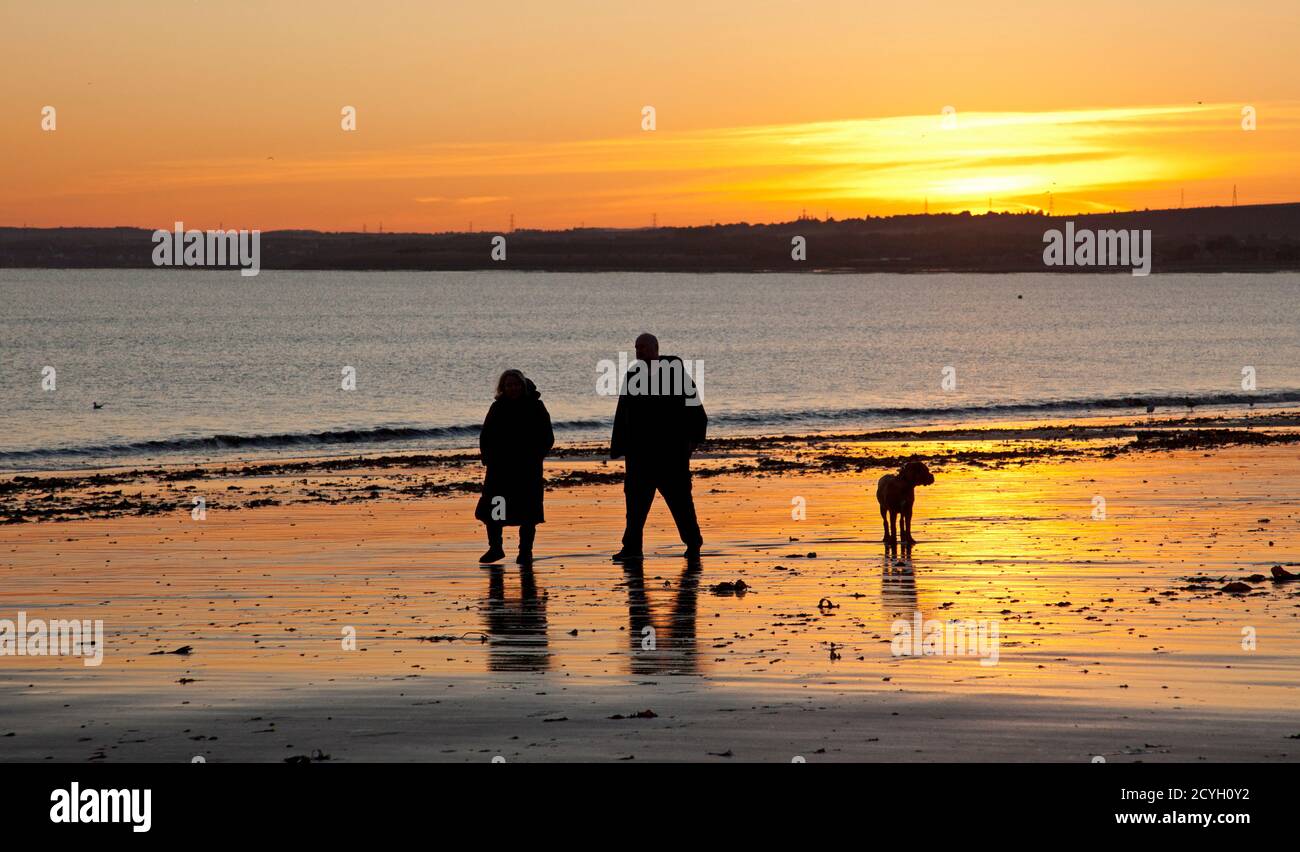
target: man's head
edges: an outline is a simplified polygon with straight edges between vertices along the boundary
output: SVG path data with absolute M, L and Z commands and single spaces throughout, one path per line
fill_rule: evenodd
M 653 334 L 647 333 L 643 333 L 635 339 L 635 351 L 638 360 L 649 362 L 659 357 L 659 343 L 657 339 Z

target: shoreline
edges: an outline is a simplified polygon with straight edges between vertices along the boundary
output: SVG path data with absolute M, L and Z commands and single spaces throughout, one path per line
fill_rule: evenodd
M 407 451 L 265 459 L 177 462 L 104 468 L 0 473 L 0 525 L 189 512 L 196 497 L 203 497 L 206 510 L 246 509 L 314 502 L 330 504 L 391 499 L 408 500 L 478 492 L 482 481 L 477 451 L 450 449 L 438 451 Z M 852 432 L 837 431 L 710 438 L 692 463 L 697 480 L 706 481 L 719 476 L 887 471 L 916 455 L 939 467 L 993 467 L 1039 460 L 1110 457 L 1121 454 L 1196 447 L 1208 449 L 1244 444 L 1300 444 L 1300 411 L 1276 409 L 1245 414 L 1226 413 L 1206 416 L 1167 415 L 1139 420 L 1113 413 L 1078 419 L 1015 421 Z M 557 446 L 546 460 L 547 491 L 622 481 L 622 462 L 609 463 L 603 443 L 579 442 Z
M 1025 430 L 1037 424 L 1091 424 L 1138 417 L 1144 406 L 1162 411 L 1147 414 L 1147 423 L 1189 418 L 1196 408 L 1225 420 L 1241 419 L 1243 405 L 1249 406 L 1244 419 L 1266 422 L 1270 415 L 1284 414 L 1300 405 L 1300 389 L 1257 393 L 1149 393 L 1120 397 L 977 405 L 969 407 L 927 409 L 909 408 L 810 410 L 791 412 L 725 412 L 713 414 L 710 425 L 722 441 L 781 436 L 887 435 L 920 432 L 986 430 L 1006 425 Z M 440 426 L 384 425 L 365 427 L 339 427 L 316 432 L 288 433 L 214 434 L 202 437 L 143 438 L 118 444 L 0 452 L 0 475 L 183 464 L 187 456 L 209 462 L 293 461 L 365 454 L 473 451 L 477 445 L 478 423 Z M 590 419 L 553 421 L 556 431 L 566 436 L 568 446 L 600 445 L 613 423 Z M 82 459 L 81 463 L 41 466 L 41 460 Z M 2 466 L 19 458 L 32 459 L 30 465 Z M 116 463 L 96 463 L 96 459 L 119 457 Z M 586 437 L 584 433 L 601 434 L 601 438 Z M 883 422 L 862 425 L 867 419 Z

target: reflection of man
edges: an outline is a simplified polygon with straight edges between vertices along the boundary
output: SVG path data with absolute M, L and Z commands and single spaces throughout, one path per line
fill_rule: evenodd
M 699 557 L 702 541 L 691 492 L 690 456 L 704 439 L 708 421 L 695 386 L 681 359 L 675 356 L 660 357 L 658 339 L 649 333 L 640 335 L 635 342 L 637 361 L 629 370 L 617 404 L 610 451 L 611 458 L 626 457 L 625 493 L 626 526 L 621 549 L 612 559 L 619 562 L 643 558 L 643 528 L 657 490 L 662 495 L 674 519 L 688 559 Z
M 624 565 L 627 592 L 630 628 L 628 635 L 630 648 L 629 659 L 630 673 L 638 675 L 667 674 L 697 674 L 699 666 L 696 637 L 697 599 L 701 568 L 698 562 L 689 563 L 683 571 L 670 607 L 656 618 L 647 591 L 641 562 L 632 561 Z

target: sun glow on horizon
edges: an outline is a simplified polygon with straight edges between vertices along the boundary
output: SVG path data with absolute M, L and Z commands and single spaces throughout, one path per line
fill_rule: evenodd
M 18 73 L 0 77 L 0 134 L 9 156 L 0 159 L 0 225 L 168 227 L 178 219 L 202 228 L 225 222 L 252 228 L 439 230 L 640 226 L 789 221 L 803 214 L 844 218 L 902 213 L 1049 209 L 1063 213 L 1232 203 L 1235 186 L 1241 204 L 1300 201 L 1300 73 L 1293 48 L 1300 20 L 1281 0 L 1253 0 L 1189 15 L 1180 2 L 1101 0 L 1092 14 L 993 0 L 980 9 L 954 0 L 917 0 L 919 7 L 869 9 L 839 0 L 787 4 L 721 0 L 705 5 L 668 0 L 653 10 L 575 0 L 437 8 L 375 0 L 362 9 L 341 0 L 317 0 L 308 16 L 291 4 L 234 3 L 219 16 L 204 6 L 137 0 L 130 13 L 83 0 L 53 6 L 16 6 L 0 35 L 0 46 Z M 40 130 L 43 105 L 58 106 L 58 131 Z M 1113 39 L 1116 22 L 1161 38 Z M 641 130 L 642 105 L 656 106 L 657 128 Z M 355 133 L 339 127 L 345 104 L 357 110 Z M 1242 109 L 1258 110 L 1257 130 L 1242 130 Z M 1077 50 L 1063 57 L 1062 33 Z
M 644 134 L 617 138 L 527 145 L 500 143 L 428 146 L 397 150 L 252 160 L 244 158 L 163 161 L 95 172 L 47 198 L 96 198 L 96 207 L 135 206 L 147 195 L 188 198 L 186 221 L 237 216 L 202 212 L 221 194 L 239 186 L 253 197 L 268 193 L 296 197 L 363 192 L 366 185 L 410 188 L 395 194 L 389 226 L 434 230 L 472 215 L 486 224 L 521 209 L 532 227 L 574 226 L 572 210 L 593 224 L 640 224 L 647 209 L 686 225 L 726 219 L 757 221 L 787 220 L 803 205 L 841 217 L 916 211 L 924 203 L 933 212 L 968 209 L 1046 210 L 1052 197 L 1057 213 L 1160 205 L 1156 196 L 1170 188 L 1216 181 L 1282 180 L 1286 151 L 1243 142 L 1236 104 L 1023 113 L 960 113 Z M 1300 128 L 1300 107 L 1274 104 L 1267 111 L 1274 132 Z M 351 223 L 306 217 L 265 223 L 271 227 L 347 228 Z M 147 221 L 74 221 L 60 224 L 168 224 L 178 215 L 170 208 L 150 213 Z M 40 218 L 22 211 L 20 196 L 6 202 L 2 211 L 7 220 Z M 1300 197 L 1293 177 L 1288 188 Z

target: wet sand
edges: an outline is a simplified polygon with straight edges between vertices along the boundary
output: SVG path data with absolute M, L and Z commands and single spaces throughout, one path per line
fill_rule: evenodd
M 1300 756 L 1300 583 L 1273 582 L 1273 565 L 1300 572 L 1300 446 L 1286 442 L 1118 452 L 1104 441 L 1086 451 L 996 456 L 1005 446 L 967 443 L 919 494 L 911 556 L 886 553 L 872 494 L 879 470 L 821 463 L 846 448 L 815 441 L 784 455 L 698 479 L 695 492 L 707 543 L 699 568 L 686 566 L 661 501 L 647 526 L 648 557 L 639 573 L 608 562 L 621 533 L 621 489 L 602 481 L 551 490 L 532 571 L 476 564 L 484 545 L 468 493 L 210 509 L 202 522 L 180 507 L 159 514 L 0 525 L 0 615 L 104 619 L 106 648 L 99 668 L 72 658 L 0 657 L 0 760 L 275 761 L 314 754 L 334 760 L 809 760 L 1291 761 Z M 927 620 L 995 620 L 999 629 L 997 665 L 958 655 L 897 657 L 891 653 L 891 625 L 920 611 Z M 940 454 L 941 439 L 853 444 L 847 454 L 884 459 L 902 453 Z M 750 587 L 743 595 L 716 593 L 715 585 L 741 579 Z M 557 472 L 599 463 L 579 458 L 550 463 Z M 274 494 L 295 474 L 267 477 Z M 410 471 L 348 472 L 389 479 Z M 1105 498 L 1105 519 L 1093 518 L 1096 496 Z M 355 629 L 356 650 L 344 650 L 347 628 Z M 1221 591 L 1245 579 L 1247 593 Z M 798 497 L 807 516 L 791 518 Z

